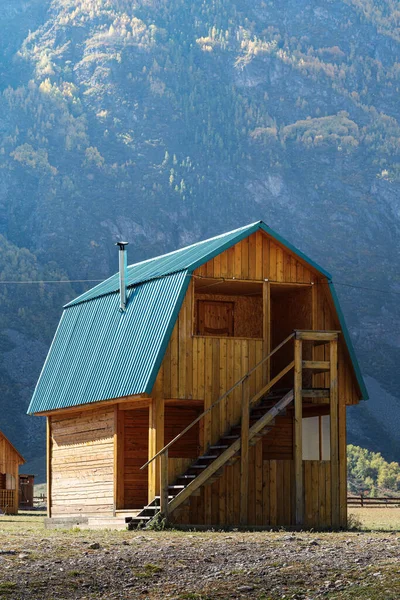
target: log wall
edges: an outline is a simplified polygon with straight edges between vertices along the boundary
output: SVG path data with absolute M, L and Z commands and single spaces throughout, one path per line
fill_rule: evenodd
M 114 408 L 112 407 L 50 417 L 51 487 L 51 503 L 49 511 L 52 517 L 61 516 L 84 516 L 97 515 L 101 513 L 112 515 L 114 507 Z

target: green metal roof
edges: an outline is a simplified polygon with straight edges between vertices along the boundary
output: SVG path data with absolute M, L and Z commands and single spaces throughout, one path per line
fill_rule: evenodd
M 338 300 L 331 281 L 332 276 L 261 221 L 164 255 L 129 266 L 127 276 L 127 309 L 123 314 L 119 310 L 119 278 L 118 273 L 81 295 L 66 306 L 28 410 L 29 413 L 42 412 L 114 398 L 151 392 L 192 273 L 197 268 L 258 230 L 262 230 L 292 251 L 328 279 L 334 302 L 362 396 L 367 399 L 367 392 Z
M 127 306 L 125 312 L 119 312 L 119 292 L 96 298 L 90 302 L 74 305 L 64 311 L 28 409 L 29 414 L 92 403 L 98 401 L 143 393 L 151 391 L 190 280 L 186 271 L 182 271 L 132 288 L 127 293 Z

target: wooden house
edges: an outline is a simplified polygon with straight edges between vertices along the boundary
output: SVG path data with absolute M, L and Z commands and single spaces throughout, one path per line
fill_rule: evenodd
M 18 474 L 19 466 L 25 463 L 24 459 L 3 433 L 0 432 L 0 512 L 8 514 L 17 514 L 19 502 L 19 489 L 18 491 L 19 478 Z
M 120 272 L 66 305 L 28 412 L 47 416 L 48 506 L 50 522 L 112 522 L 148 523 L 158 514 L 180 525 L 345 527 L 346 523 L 346 407 L 368 397 L 329 274 L 260 221 L 256 223 L 165 255 L 127 267 L 125 243 L 120 243 Z

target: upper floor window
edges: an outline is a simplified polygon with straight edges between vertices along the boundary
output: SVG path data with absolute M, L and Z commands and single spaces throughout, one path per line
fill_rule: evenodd
M 220 281 L 209 278 L 195 279 L 194 328 L 194 334 L 204 336 L 247 338 L 254 338 L 261 339 L 263 335 L 263 295 L 262 284 L 252 282 L 232 281 Z

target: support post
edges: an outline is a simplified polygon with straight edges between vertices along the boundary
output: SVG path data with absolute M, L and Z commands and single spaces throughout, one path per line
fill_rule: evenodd
M 271 317 L 270 302 L 270 282 L 264 282 L 263 285 L 263 357 L 267 356 L 271 351 L 271 330 L 270 321 Z M 271 361 L 269 360 L 264 363 L 263 368 L 263 386 L 267 384 L 270 380 L 271 365 Z
M 168 483 L 168 448 L 160 456 L 160 511 L 164 518 L 168 519 Z
M 295 478 L 295 525 L 304 525 L 304 504 L 303 481 L 302 438 L 302 340 L 296 337 L 294 341 L 294 406 L 295 410 L 294 421 L 294 456 Z
M 47 440 L 46 449 L 46 459 L 47 481 L 47 515 L 50 519 L 52 515 L 51 505 L 52 507 L 52 459 L 51 461 L 52 453 L 52 442 L 51 421 L 51 417 L 47 415 L 46 422 L 46 436 Z
M 161 367 L 153 389 L 153 397 L 150 401 L 149 416 L 149 432 L 148 455 L 149 459 L 154 458 L 152 457 L 164 447 L 164 417 L 165 403 L 163 395 L 163 368 Z M 149 464 L 148 471 L 148 500 L 150 503 L 159 492 L 159 488 L 160 476 L 159 477 L 160 462 L 157 460 Z
M 242 384 L 242 400 L 241 423 L 241 470 L 240 493 L 240 525 L 247 525 L 248 515 L 248 492 L 249 470 L 249 416 L 250 411 L 249 406 L 249 398 L 248 379 L 246 378 Z
M 157 452 L 163 448 L 164 444 L 164 400 L 161 398 L 153 398 L 151 401 L 149 415 L 149 459 L 151 459 Z M 149 464 L 148 473 L 148 499 L 150 503 L 159 490 L 159 462 L 156 460 Z
M 120 409 L 119 405 L 115 405 L 114 412 L 114 515 L 116 510 L 123 509 L 124 507 L 124 427 L 125 411 Z
M 338 373 L 337 362 L 338 358 L 337 349 L 337 339 L 330 341 L 330 431 L 330 440 L 331 476 L 331 480 L 332 498 L 331 502 L 332 510 L 332 528 L 338 528 L 340 524 L 339 506 L 339 451 L 338 428 Z

